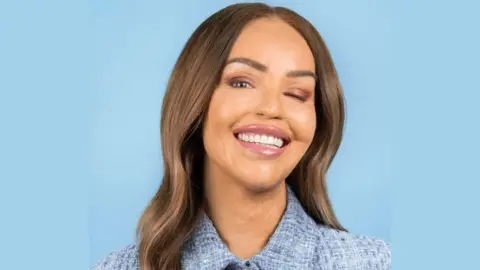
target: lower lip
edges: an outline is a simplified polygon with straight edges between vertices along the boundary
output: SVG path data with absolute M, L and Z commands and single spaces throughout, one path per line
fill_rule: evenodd
M 240 140 L 237 137 L 237 140 L 242 146 L 246 148 L 250 151 L 261 156 L 262 156 L 270 158 L 274 158 L 278 157 L 284 152 L 285 148 L 285 146 L 281 148 L 273 148 L 253 143 L 251 143 Z

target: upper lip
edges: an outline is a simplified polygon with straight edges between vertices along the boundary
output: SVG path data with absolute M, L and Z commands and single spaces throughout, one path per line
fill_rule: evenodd
M 290 137 L 288 133 L 284 131 L 280 128 L 272 125 L 256 124 L 251 124 L 249 125 L 243 126 L 235 129 L 234 134 L 236 135 L 240 133 L 251 133 L 256 134 L 267 135 L 279 138 L 281 139 L 286 143 L 290 142 Z

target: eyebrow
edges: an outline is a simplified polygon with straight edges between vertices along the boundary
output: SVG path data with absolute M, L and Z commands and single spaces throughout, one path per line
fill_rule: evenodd
M 232 63 L 240 63 L 248 66 L 262 72 L 267 72 L 268 68 L 263 64 L 251 59 L 247 58 L 239 57 L 241 58 L 233 58 L 227 61 L 226 66 Z M 286 74 L 287 77 L 303 77 L 307 76 L 311 77 L 316 81 L 317 81 L 317 77 L 315 73 L 310 71 L 298 70 L 291 70 L 293 71 L 288 71 Z

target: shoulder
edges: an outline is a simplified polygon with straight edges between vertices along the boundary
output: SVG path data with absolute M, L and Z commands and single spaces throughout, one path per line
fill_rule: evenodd
M 135 270 L 139 269 L 138 253 L 136 245 L 129 245 L 117 251 L 111 253 L 104 258 L 94 266 L 91 270 Z
M 383 240 L 373 237 L 363 236 L 337 230 L 318 225 L 313 231 L 316 241 L 316 250 L 317 259 L 324 262 L 328 261 L 332 265 L 334 269 L 365 269 L 386 270 L 391 268 L 391 248 L 389 244 Z

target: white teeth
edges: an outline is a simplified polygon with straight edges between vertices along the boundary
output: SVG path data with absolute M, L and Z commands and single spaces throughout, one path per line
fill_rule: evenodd
M 266 135 L 262 135 L 260 139 L 260 143 L 264 144 L 268 144 L 268 139 Z
M 275 137 L 266 135 L 241 133 L 237 135 L 238 139 L 247 142 L 261 144 L 266 146 L 280 148 L 284 145 L 284 141 L 282 139 Z

